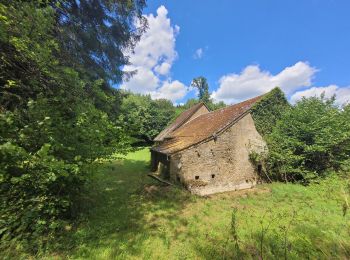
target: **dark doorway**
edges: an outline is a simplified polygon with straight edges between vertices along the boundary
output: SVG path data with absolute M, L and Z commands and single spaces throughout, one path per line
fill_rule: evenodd
M 259 176 L 262 172 L 262 165 L 260 164 L 259 163 L 258 167 L 257 171 L 258 169 L 258 171 Z

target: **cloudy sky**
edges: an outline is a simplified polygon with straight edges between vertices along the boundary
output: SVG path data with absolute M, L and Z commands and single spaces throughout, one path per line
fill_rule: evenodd
M 337 102 L 341 104 L 350 100 L 350 0 L 307 0 L 303 1 L 287 0 L 234 0 L 201 1 L 197 0 L 161 1 L 149 1 L 143 14 L 148 18 L 149 29 L 142 37 L 130 59 L 131 65 L 124 67 L 125 70 L 137 70 L 137 74 L 129 81 L 122 84 L 121 88 L 140 93 L 149 93 L 154 98 L 167 98 L 176 103 L 182 103 L 197 94 L 188 87 L 194 77 L 203 76 L 208 79 L 213 100 L 232 104 L 262 94 L 277 86 L 282 88 L 292 103 L 304 96 L 319 95 L 324 92 L 326 96 L 337 95 Z

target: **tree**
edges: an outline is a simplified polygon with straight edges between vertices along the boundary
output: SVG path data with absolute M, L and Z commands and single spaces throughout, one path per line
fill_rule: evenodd
M 350 116 L 348 108 L 340 109 L 335 105 L 335 98 L 327 99 L 323 96 L 319 97 L 304 98 L 294 106 L 287 108 L 266 138 L 269 150 L 266 162 L 267 169 L 270 175 L 276 179 L 284 181 L 300 181 L 307 182 L 314 178 L 324 176 L 331 170 L 339 170 L 344 166 L 349 166 L 350 144 Z
M 195 98 L 190 98 L 192 99 L 188 99 L 185 104 L 184 104 L 181 106 L 179 107 L 181 107 L 185 110 L 188 109 L 197 104 L 200 102 L 199 100 Z
M 141 16 L 142 1 L 105 1 L 99 0 L 87 1 L 50 1 L 46 0 L 18 1 L 2 0 L 0 4 L 0 178 L 0 214 L 2 218 L 0 225 L 0 235 L 3 242 L 13 239 L 31 241 L 23 244 L 35 251 L 42 241 L 38 241 L 43 236 L 52 238 L 77 216 L 81 195 L 89 178 L 89 166 L 100 157 L 107 158 L 114 153 L 126 153 L 130 148 L 129 139 L 125 132 L 122 124 L 116 120 L 119 115 L 121 97 L 118 92 L 110 88 L 110 82 L 120 80 L 121 75 L 120 68 L 128 59 L 120 51 L 125 48 L 131 48 L 138 37 L 134 33 L 134 20 Z
M 175 114 L 175 109 L 170 100 L 162 99 L 152 100 L 149 95 L 134 94 L 129 92 L 123 100 L 121 107 L 121 114 L 119 119 L 123 124 L 133 139 L 134 144 L 145 143 L 151 143 L 156 135 L 158 135 L 169 123 Z
M 192 82 L 191 81 L 191 86 L 198 89 L 198 100 L 196 99 L 189 99 L 183 107 L 183 108 L 187 109 L 192 106 L 200 102 L 204 102 L 211 111 L 222 108 L 226 106 L 222 101 L 215 103 L 213 101 L 210 97 L 209 88 L 207 81 L 205 77 L 199 76 L 201 77 L 194 78 Z
M 258 131 L 262 136 L 266 136 L 271 133 L 273 129 L 277 122 L 281 119 L 283 114 L 290 106 L 283 92 L 279 87 L 276 87 L 268 93 L 263 96 L 262 99 L 253 106 L 251 113 L 255 122 L 255 125 Z
M 92 80 L 102 79 L 106 82 L 118 83 L 122 80 L 123 76 L 131 76 L 121 70 L 121 66 L 128 64 L 128 56 L 125 54 L 127 49 L 130 54 L 141 35 L 147 27 L 147 19 L 142 15 L 142 11 L 146 4 L 145 0 L 128 0 L 124 1 L 116 0 L 82 0 L 78 1 L 74 0 L 54 0 L 51 4 L 56 13 L 57 27 L 55 31 L 56 36 L 61 47 L 61 61 L 66 65 L 72 67 L 77 70 L 83 69 Z
M 87 91 L 99 106 L 109 110 L 109 114 L 117 112 L 118 105 L 104 101 L 114 96 L 118 102 L 119 92 L 109 86 L 121 81 L 125 75 L 126 79 L 134 74 L 121 71 L 121 67 L 129 63 L 127 53 L 131 53 L 136 43 L 147 27 L 147 21 L 142 15 L 142 10 L 145 5 L 145 0 L 110 1 L 106 0 L 84 0 L 80 1 L 70 0 L 42 0 L 16 1 L 4 0 L 0 10 L 3 15 L 0 19 L 1 25 L 0 32 L 2 61 L 0 65 L 0 85 L 4 86 L 0 100 L 2 106 L 14 108 L 26 103 L 30 98 L 35 98 L 37 94 L 44 91 L 50 93 L 49 85 L 46 81 L 49 73 L 51 77 L 60 77 L 62 72 L 57 71 L 69 68 L 79 73 L 79 77 L 85 81 Z M 99 91 L 90 84 L 94 80 L 100 80 Z M 105 98 L 101 94 L 100 90 L 104 92 Z
M 212 111 L 222 108 L 226 107 L 226 104 L 222 101 L 218 101 L 220 102 L 214 103 L 211 99 L 210 101 L 207 105 L 210 110 Z
M 206 78 L 202 76 L 199 77 L 195 78 L 194 78 L 191 83 L 191 86 L 198 89 L 199 93 L 198 94 L 198 98 L 200 102 L 203 102 L 207 104 L 211 102 L 210 98 L 209 89 L 209 87 Z

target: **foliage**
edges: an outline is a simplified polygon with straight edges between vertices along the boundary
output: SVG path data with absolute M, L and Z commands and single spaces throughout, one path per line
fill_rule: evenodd
M 190 98 L 192 99 L 188 99 L 185 104 L 181 105 L 180 105 L 177 107 L 184 109 L 182 110 L 186 110 L 199 103 L 201 102 L 199 100 L 195 98 Z
M 272 178 L 285 181 L 309 181 L 313 178 L 326 175 L 329 170 L 340 170 L 347 165 L 349 165 L 350 147 L 350 119 L 349 108 L 340 109 L 334 104 L 336 98 L 326 99 L 322 95 L 320 98 L 314 97 L 308 98 L 304 98 L 288 109 L 283 113 L 281 118 L 266 139 L 268 144 L 269 151 L 264 160 L 267 171 Z
M 130 135 L 134 138 L 134 142 L 144 142 L 148 143 L 152 142 L 155 137 L 169 124 L 170 120 L 174 117 L 175 113 L 175 109 L 171 101 L 164 99 L 152 100 L 149 95 L 134 94 L 130 93 L 126 93 L 126 97 L 124 97 L 121 106 L 121 115 L 119 119 L 124 125 Z
M 84 75 L 93 80 L 102 79 L 107 82 L 112 81 L 113 83 L 120 82 L 123 76 L 132 76 L 122 71 L 121 67 L 128 64 L 128 56 L 125 54 L 127 49 L 131 53 L 136 43 L 147 27 L 147 19 L 142 15 L 142 11 L 146 4 L 144 0 L 129 0 L 123 1 L 111 0 L 82 0 L 78 1 L 74 0 L 54 0 L 51 4 L 56 14 L 57 27 L 55 33 L 61 48 L 61 60 L 64 65 L 74 68 L 79 71 L 83 71 Z
M 283 113 L 289 106 L 288 102 L 284 94 L 280 88 L 277 87 L 272 90 L 263 96 L 261 100 L 254 105 L 251 111 L 252 116 L 254 120 L 257 130 L 263 137 L 271 133 L 273 128 L 282 116 Z
M 195 98 L 190 98 L 192 99 L 188 99 L 186 103 L 182 105 L 178 105 L 176 108 L 176 110 L 175 117 L 176 117 L 183 112 L 188 109 L 197 104 L 201 102 L 201 101 Z M 210 112 L 218 109 L 226 107 L 226 104 L 222 101 L 215 103 L 211 100 L 208 101 L 210 102 L 205 103 Z
M 21 245 L 33 251 L 38 250 L 40 243 L 44 243 L 54 238 L 56 233 L 69 223 L 68 219 L 75 214 L 74 210 L 73 203 L 80 191 L 84 178 L 81 174 L 79 162 L 73 163 L 68 163 L 62 160 L 58 160 L 54 156 L 50 155 L 51 146 L 48 144 L 43 145 L 36 153 L 31 154 L 18 145 L 8 142 L 0 145 L 1 187 L 1 220 L 0 225 L 1 229 L 1 239 L 3 246 L 8 245 L 13 238 L 22 242 Z M 42 240 L 42 233 L 48 234 L 46 238 Z
M 99 158 L 112 156 L 115 152 L 124 153 L 130 149 L 129 139 L 122 125 L 115 119 L 119 118 L 121 97 L 120 92 L 110 89 L 108 80 L 112 80 L 112 74 L 118 75 L 119 66 L 125 63 L 125 58 L 120 51 L 127 46 L 132 47 L 138 36 L 131 31 L 134 20 L 139 16 L 143 1 L 93 1 L 97 9 L 105 13 L 90 14 L 94 5 L 87 1 L 0 1 L 0 113 L 0 186 L 1 208 L 0 237 L 5 246 L 12 241 L 17 241 L 27 249 L 34 251 L 64 230 L 64 226 L 79 214 L 79 200 L 86 183 L 89 179 L 89 170 L 93 162 Z M 100 37 L 94 42 L 106 41 L 106 45 L 101 46 L 78 44 L 94 35 Z M 97 71 L 94 75 L 90 69 L 97 66 L 106 71 L 105 76 Z M 84 46 L 84 51 L 68 57 L 67 54 Z M 120 34 L 124 34 L 116 46 L 110 42 Z M 69 23 L 80 23 L 80 28 L 70 27 Z M 110 24 L 109 28 L 99 27 L 100 22 Z M 108 63 L 114 63 L 113 68 L 107 69 Z M 75 9 L 74 3 L 81 5 L 79 10 Z M 73 37 L 69 42 L 63 35 Z M 103 62 L 98 62 L 102 55 L 105 59 Z M 77 39 L 75 47 L 72 42 L 73 38 Z M 89 32 L 82 33 L 84 29 L 89 28 Z M 109 11 L 121 12 L 116 15 Z M 89 60 L 85 53 L 92 55 Z M 74 10 L 80 13 L 73 15 Z M 77 31 L 69 31 L 73 28 Z
M 34 4 L 23 4 L 14 1 L 7 5 L 0 3 L 0 60 L 0 83 L 1 89 L 0 106 L 4 109 L 8 109 L 12 110 L 26 105 L 30 98 L 35 98 L 40 92 L 51 93 L 53 88 L 58 86 L 49 81 L 48 75 L 55 80 L 62 71 L 57 65 L 58 60 L 53 54 L 57 49 L 57 43 L 51 33 L 53 29 L 54 17 L 54 13 L 51 8 L 36 9 Z
M 226 107 L 226 104 L 222 101 L 220 101 L 216 103 L 212 102 L 209 102 L 207 105 L 210 111 L 212 111 Z
M 222 101 L 215 103 L 213 101 L 210 97 L 209 88 L 209 86 L 205 77 L 201 76 L 200 77 L 194 78 L 191 83 L 191 86 L 198 89 L 198 100 L 196 99 L 189 99 L 184 106 L 185 110 L 198 103 L 201 102 L 205 103 L 209 109 L 210 110 L 212 111 L 226 106 L 223 101 Z
M 191 83 L 191 87 L 199 89 L 198 90 L 198 98 L 200 102 L 209 103 L 210 101 L 209 86 L 205 77 L 201 76 L 200 77 L 194 78 Z

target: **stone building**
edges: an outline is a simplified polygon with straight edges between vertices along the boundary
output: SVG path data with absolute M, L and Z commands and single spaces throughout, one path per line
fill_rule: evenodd
M 190 108 L 182 113 L 175 119 L 173 123 L 172 123 L 166 128 L 157 135 L 154 139 L 155 142 L 158 143 L 162 142 L 174 131 L 188 122 L 203 114 L 209 113 L 209 110 L 204 103 L 200 103 L 195 105 Z
M 234 105 L 230 106 L 210 112 L 200 104 L 195 108 L 185 111 L 175 122 L 184 122 L 174 127 L 170 126 L 166 129 L 157 137 L 158 144 L 151 148 L 151 161 L 152 171 L 157 172 L 164 178 L 183 185 L 193 193 L 200 195 L 205 195 L 222 192 L 250 188 L 257 184 L 258 178 L 258 174 L 249 159 L 249 154 L 253 151 L 260 152 L 266 149 L 266 145 L 261 136 L 257 131 L 252 117 L 250 113 L 251 107 L 263 97 L 259 96 Z

